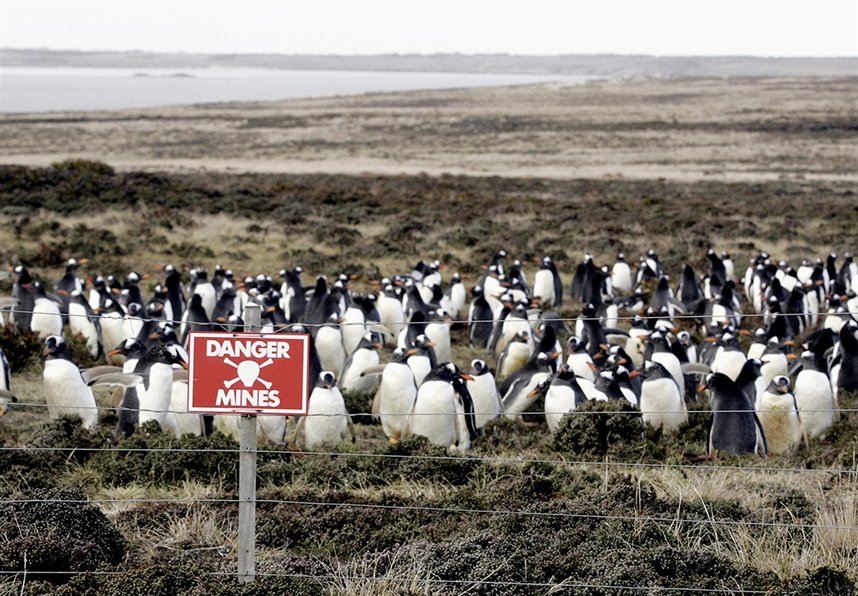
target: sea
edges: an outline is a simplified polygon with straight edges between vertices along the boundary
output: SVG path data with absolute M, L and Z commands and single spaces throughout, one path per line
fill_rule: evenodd
M 8 67 L 0 65 L 0 113 L 106 110 L 231 102 L 263 101 L 400 91 L 518 85 L 554 82 L 577 83 L 594 77 L 563 75 L 503 74 L 424 72 L 302 71 L 256 68 L 220 68 L 188 69 L 45 67 Z

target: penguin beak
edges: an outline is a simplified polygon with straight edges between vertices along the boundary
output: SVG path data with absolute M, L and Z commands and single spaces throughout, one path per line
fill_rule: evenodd
M 551 359 L 555 359 L 561 356 L 562 354 L 562 352 L 552 352 L 550 355 Z
M 148 339 L 152 340 L 156 340 L 161 338 L 161 334 L 162 335 L 160 331 L 155 331 L 148 336 Z
M 783 346 L 794 347 L 796 344 L 794 340 L 787 340 L 783 342 Z
M 459 377 L 466 381 L 474 381 L 474 378 L 469 374 L 465 373 L 461 373 Z
M 790 353 L 786 355 L 786 358 L 791 361 L 797 360 L 799 357 L 798 355 L 793 353 Z
M 122 351 L 121 347 L 116 347 L 108 352 L 106 356 L 114 356 L 118 355 L 122 353 Z
M 85 258 L 83 258 L 78 260 L 79 265 L 86 265 L 89 263 L 89 259 Z
M 588 362 L 587 365 L 591 370 L 595 372 L 599 372 L 599 368 L 593 363 L 592 362 Z
M 641 375 L 641 371 L 639 370 L 634 370 L 629 373 L 629 377 L 631 378 L 635 378 L 640 376 Z
M 415 355 L 418 351 L 416 348 L 411 348 L 406 351 L 406 354 L 409 356 Z

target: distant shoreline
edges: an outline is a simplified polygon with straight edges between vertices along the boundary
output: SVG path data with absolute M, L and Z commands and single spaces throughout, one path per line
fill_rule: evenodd
M 0 48 L 0 63 L 8 67 L 69 67 L 162 68 L 253 67 L 281 70 L 419 72 L 564 75 L 611 77 L 757 77 L 788 76 L 858 76 L 858 57 L 828 57 L 824 58 L 794 57 L 773 58 L 746 56 L 661 56 L 600 54 L 586 55 L 528 56 L 501 54 L 437 54 L 429 55 L 409 54 L 358 56 L 326 55 L 234 54 L 66 51 L 39 49 Z

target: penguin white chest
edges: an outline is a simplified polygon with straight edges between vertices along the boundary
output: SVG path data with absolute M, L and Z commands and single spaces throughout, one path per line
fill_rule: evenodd
M 137 384 L 140 411 L 138 420 L 141 425 L 150 420 L 155 420 L 164 428 L 166 419 L 166 412 L 170 403 L 172 391 L 172 367 L 164 363 L 155 363 L 150 367 L 148 388 Z
M 329 389 L 317 386 L 311 395 L 308 408 L 308 415 L 305 420 L 304 427 L 304 436 L 306 447 L 312 449 L 324 445 L 335 445 L 341 443 L 348 431 L 348 417 L 343 398 L 339 390 L 335 388 Z
M 455 392 L 452 386 L 447 381 L 429 381 L 422 385 L 418 391 L 410 426 L 411 431 L 415 434 L 426 437 L 431 443 L 441 446 L 448 447 L 455 444 L 457 438 Z
M 643 421 L 657 428 L 662 427 L 666 430 L 674 430 L 687 421 L 687 410 L 683 399 L 676 384 L 670 378 L 662 378 L 658 379 L 645 380 L 642 384 L 640 403 Z
M 411 412 L 415 402 L 417 391 L 413 374 L 409 366 L 398 363 L 391 363 L 386 366 L 382 374 L 379 390 L 378 415 L 381 420 L 382 429 L 388 437 L 398 440 L 404 430 L 407 417 Z
M 563 416 L 575 409 L 575 392 L 571 387 L 563 385 L 552 385 L 549 388 L 545 398 L 545 410 L 546 421 L 550 431 L 555 431 L 558 427 Z
M 473 381 L 467 381 L 467 387 L 473 401 L 475 417 L 475 424 L 477 428 L 481 428 L 488 422 L 499 417 L 502 413 L 502 408 L 494 377 L 491 373 L 487 373 L 474 377 Z
M 50 417 L 54 419 L 66 415 L 77 415 L 81 417 L 85 428 L 91 428 L 95 426 L 98 416 L 95 399 L 91 390 L 83 381 L 78 368 L 70 361 L 58 358 L 46 360 L 43 375 L 43 382 L 45 395 Z
M 794 394 L 804 429 L 810 438 L 822 437 L 835 421 L 836 417 L 833 398 L 833 392 L 830 381 L 824 373 L 814 370 L 802 370 L 796 378 Z
M 767 441 L 769 454 L 780 454 L 791 453 L 799 446 L 802 436 L 802 429 L 798 414 L 794 406 L 794 399 L 792 394 L 775 394 L 765 391 L 760 397 L 758 416 L 763 427 Z

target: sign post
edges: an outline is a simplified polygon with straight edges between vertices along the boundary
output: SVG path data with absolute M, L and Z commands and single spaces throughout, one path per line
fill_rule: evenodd
M 189 412 L 240 415 L 238 578 L 240 582 L 251 582 L 255 576 L 256 460 L 257 456 L 256 415 L 306 415 L 310 391 L 309 372 L 310 341 L 307 333 L 261 334 L 257 332 L 261 324 L 261 306 L 249 303 L 244 309 L 245 333 L 216 332 L 192 333 L 189 342 Z

